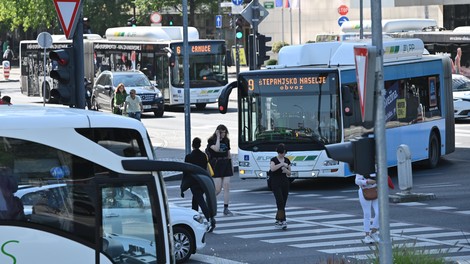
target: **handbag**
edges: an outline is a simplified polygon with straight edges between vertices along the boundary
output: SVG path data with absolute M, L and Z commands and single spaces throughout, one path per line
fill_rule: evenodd
M 374 188 L 362 188 L 363 195 L 366 200 L 373 200 L 377 199 L 378 195 L 377 191 L 377 187 L 372 187 Z
M 270 169 L 266 174 L 267 186 L 269 190 L 272 190 L 271 184 L 271 180 L 272 172 Z
M 214 172 L 212 167 L 210 163 L 207 155 L 206 154 L 207 164 L 207 169 L 209 173 L 209 174 L 212 178 L 214 176 Z

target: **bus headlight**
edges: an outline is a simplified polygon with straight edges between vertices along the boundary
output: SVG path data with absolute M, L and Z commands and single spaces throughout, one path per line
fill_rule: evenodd
M 339 161 L 333 160 L 328 160 L 324 161 L 323 165 L 326 166 L 334 166 L 339 165 Z

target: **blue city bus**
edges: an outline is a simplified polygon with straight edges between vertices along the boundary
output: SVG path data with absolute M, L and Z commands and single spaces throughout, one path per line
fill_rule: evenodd
M 288 157 L 292 163 L 292 179 L 323 177 L 345 177 L 354 176 L 347 164 L 333 160 L 328 157 L 324 149 L 325 145 L 349 141 L 356 138 L 373 134 L 373 124 L 362 122 L 354 59 L 354 45 L 371 45 L 367 39 L 361 42 L 326 42 L 283 47 L 279 54 L 279 64 L 267 69 L 239 73 L 238 82 L 238 108 L 239 128 L 238 155 L 240 179 L 254 179 L 265 178 L 268 170 L 270 159 L 275 156 L 276 144 L 285 143 L 288 150 Z M 423 55 L 425 51 L 422 41 L 418 39 L 384 40 L 384 71 L 386 135 L 386 148 L 387 163 L 389 167 L 397 165 L 397 148 L 402 144 L 406 144 L 410 149 L 413 162 L 421 161 L 431 168 L 437 167 L 440 156 L 454 152 L 455 146 L 453 106 L 451 75 L 451 62 L 447 56 Z M 232 90 L 225 89 L 219 99 L 219 109 L 223 114 L 227 109 L 228 96 Z

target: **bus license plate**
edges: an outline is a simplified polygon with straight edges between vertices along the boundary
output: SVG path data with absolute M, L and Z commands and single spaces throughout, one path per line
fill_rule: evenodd
M 208 103 L 209 101 L 209 99 L 197 99 L 196 102 L 199 103 Z

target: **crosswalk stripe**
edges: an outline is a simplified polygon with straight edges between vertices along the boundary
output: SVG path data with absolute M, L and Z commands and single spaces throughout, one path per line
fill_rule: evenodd
M 261 231 L 272 230 L 276 227 L 274 227 L 274 223 L 272 223 L 272 224 L 268 226 L 259 227 L 248 227 L 232 229 L 224 229 L 220 230 L 216 228 L 213 232 L 213 233 L 218 234 L 231 234 L 236 233 L 234 234 L 245 233 Z M 290 227 L 288 228 L 302 228 L 312 226 L 308 224 L 293 224 L 288 226 Z M 279 232 L 283 232 L 283 230 L 279 230 Z M 249 223 L 246 223 L 247 226 L 249 226 Z

